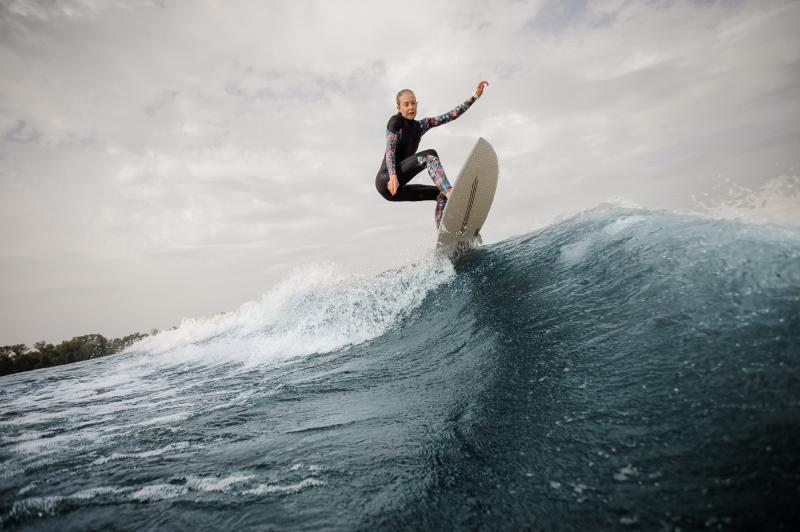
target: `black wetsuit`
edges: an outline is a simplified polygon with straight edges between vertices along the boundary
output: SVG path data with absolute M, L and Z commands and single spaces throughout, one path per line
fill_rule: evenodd
M 473 96 L 446 114 L 420 120 L 407 119 L 399 113 L 390 117 L 386 131 L 386 150 L 375 180 L 376 189 L 388 201 L 409 201 L 438 200 L 440 194 L 447 191 L 451 186 L 446 177 L 436 151 L 431 149 L 417 152 L 421 137 L 431 128 L 450 122 L 465 112 L 478 98 Z M 426 167 L 437 186 L 407 183 Z M 397 175 L 399 186 L 396 195 L 392 196 L 388 189 L 389 177 L 393 170 Z
M 389 178 L 389 173 L 385 156 L 383 157 L 380 169 L 376 177 L 375 183 L 378 191 L 384 198 L 390 201 L 412 201 L 435 200 L 441 191 L 434 185 L 408 184 L 411 179 L 427 167 L 426 160 L 428 155 L 438 156 L 435 150 L 426 150 L 417 154 L 416 151 L 419 145 L 422 132 L 419 121 L 407 119 L 398 114 L 391 117 L 387 125 L 387 130 L 396 134 L 401 133 L 400 137 L 396 145 L 395 156 L 400 163 L 395 167 L 399 185 L 396 195 L 392 196 L 388 188 Z

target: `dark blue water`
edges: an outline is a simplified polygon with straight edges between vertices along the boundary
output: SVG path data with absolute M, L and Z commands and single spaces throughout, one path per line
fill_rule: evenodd
M 0 486 L 2 527 L 12 529 L 61 530 L 120 529 L 221 530 L 475 530 L 794 530 L 800 522 L 800 235 L 792 229 L 702 219 L 644 210 L 598 209 L 529 234 L 484 247 L 455 266 L 434 257 L 372 277 L 347 276 L 326 265 L 308 267 L 235 312 L 187 322 L 114 357 L 0 378 Z

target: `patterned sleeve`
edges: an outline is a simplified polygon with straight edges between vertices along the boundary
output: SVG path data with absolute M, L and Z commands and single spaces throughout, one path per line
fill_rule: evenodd
M 386 131 L 386 152 L 385 156 L 389 176 L 396 173 L 395 164 L 395 155 L 398 138 L 398 134 L 388 129 Z
M 470 98 L 463 102 L 447 113 L 434 117 L 428 118 L 424 118 L 418 122 L 420 122 L 423 134 L 431 128 L 445 124 L 457 118 L 461 115 L 477 100 L 477 96 L 473 94 Z

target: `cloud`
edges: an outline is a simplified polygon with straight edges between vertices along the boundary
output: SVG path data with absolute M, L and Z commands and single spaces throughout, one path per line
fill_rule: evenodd
M 5 19 L 30 19 L 48 21 L 62 19 L 79 19 L 92 17 L 104 11 L 121 9 L 125 7 L 133 7 L 137 2 L 127 2 L 108 0 L 99 1 L 85 0 L 62 0 L 58 2 L 52 2 L 44 0 L 11 0 L 0 7 L 0 16 Z M 156 4 L 153 2 L 141 2 L 137 5 Z
M 527 21 L 525 25 L 526 28 L 535 32 L 555 32 L 562 31 L 579 22 L 585 13 L 588 2 L 587 0 L 573 0 L 559 1 L 551 0 L 544 3 L 532 18 Z
M 415 88 L 423 116 L 443 113 L 469 96 L 480 78 L 492 81 L 486 95 L 455 123 L 430 132 L 422 146 L 437 148 L 449 174 L 453 176 L 479 134 L 489 138 L 501 156 L 501 180 L 485 241 L 525 232 L 554 218 L 617 196 L 654 207 L 679 207 L 725 178 L 753 187 L 798 165 L 800 50 L 797 35 L 800 7 L 796 2 L 563 2 L 409 1 L 402 5 L 370 1 L 332 2 L 97 2 L 72 0 L 63 2 L 6 2 L 0 9 L 0 69 L 13 74 L 0 78 L 0 291 L 4 307 L 1 343 L 83 334 L 70 312 L 43 317 L 41 308 L 70 308 L 61 292 L 81 293 L 81 324 L 94 323 L 101 332 L 120 334 L 176 323 L 182 317 L 218 312 L 255 297 L 297 263 L 331 259 L 353 269 L 386 268 L 432 247 L 433 205 L 387 203 L 372 188 L 382 155 L 384 130 L 398 88 Z
M 23 120 L 18 120 L 16 125 L 6 131 L 5 136 L 7 141 L 19 143 L 28 143 L 36 140 L 42 135 Z

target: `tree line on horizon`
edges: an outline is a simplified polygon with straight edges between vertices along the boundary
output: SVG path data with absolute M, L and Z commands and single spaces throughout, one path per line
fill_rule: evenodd
M 52 344 L 42 341 L 34 343 L 32 348 L 24 344 L 19 344 L 0 347 L 0 376 L 75 362 L 112 355 L 120 352 L 130 345 L 148 336 L 148 333 L 134 333 L 123 337 L 108 339 L 99 334 L 91 334 L 75 337 L 70 340 L 66 340 L 57 345 Z M 154 330 L 151 334 L 158 332 Z

